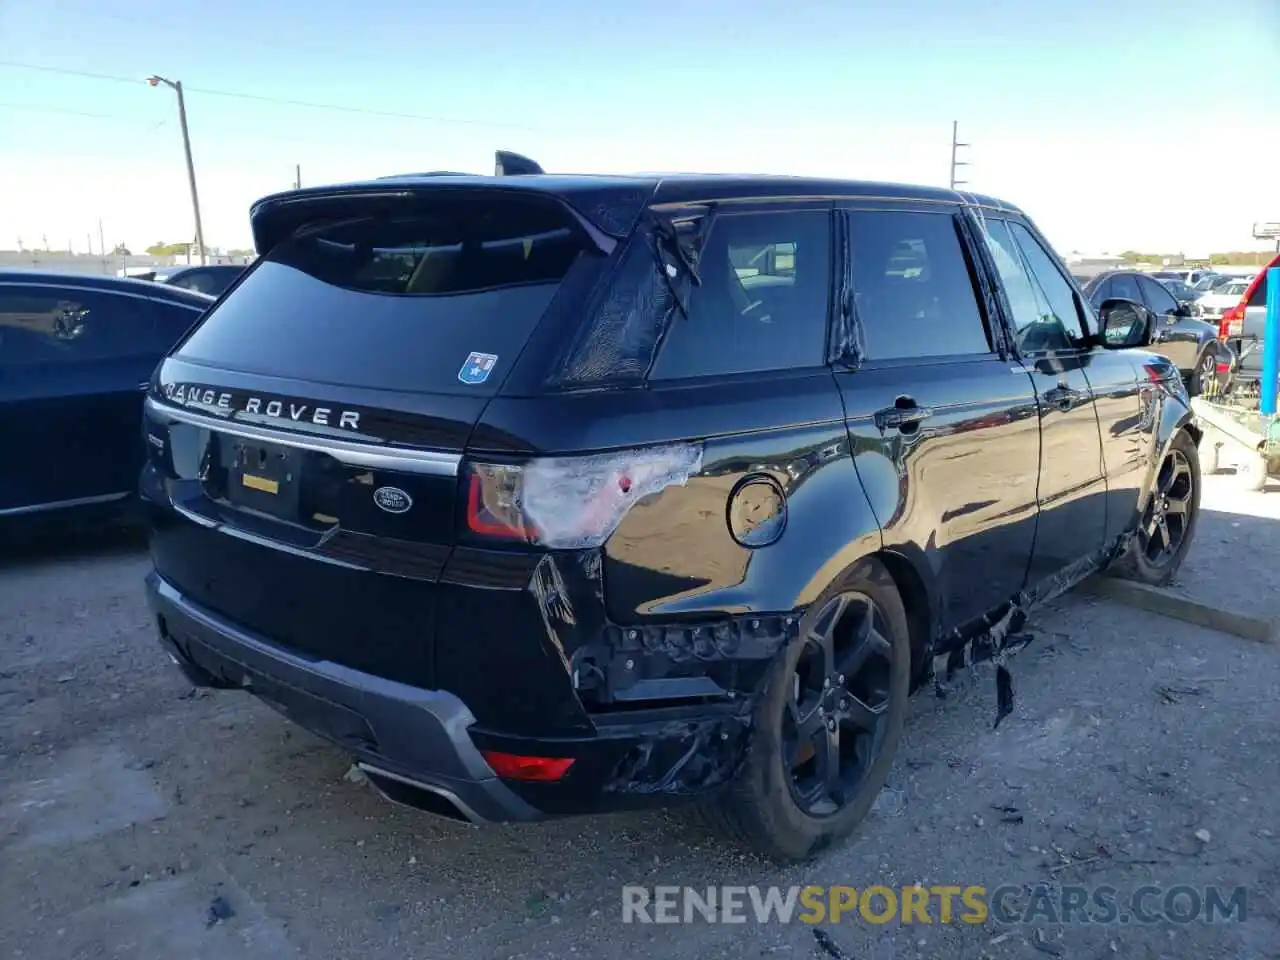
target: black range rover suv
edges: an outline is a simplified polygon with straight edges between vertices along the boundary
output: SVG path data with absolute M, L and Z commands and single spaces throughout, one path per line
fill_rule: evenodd
M 885 781 L 913 687 L 933 676 L 933 666 L 1001 656 L 1028 608 L 1107 565 L 1152 584 L 1170 578 L 1191 542 L 1199 503 L 1198 439 L 1177 369 L 1142 347 L 1146 308 L 1116 299 L 1092 308 L 1023 212 L 994 199 L 931 188 L 787 178 L 550 176 L 403 176 L 269 196 L 251 210 L 259 261 L 158 367 L 146 407 L 144 493 L 154 517 L 149 595 L 165 648 L 195 684 L 245 688 L 345 749 L 389 798 L 470 821 L 524 820 L 694 799 L 734 833 L 777 859 L 801 859 L 859 823 Z

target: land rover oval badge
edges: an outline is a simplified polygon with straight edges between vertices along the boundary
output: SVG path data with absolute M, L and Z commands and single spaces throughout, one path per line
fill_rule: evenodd
M 377 506 L 388 513 L 401 514 L 411 509 L 413 502 L 408 493 L 401 489 L 389 486 L 383 486 L 374 491 L 373 498 Z

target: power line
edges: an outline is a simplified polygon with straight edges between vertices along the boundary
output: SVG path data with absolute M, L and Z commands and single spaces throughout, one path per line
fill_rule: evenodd
M 0 66 L 32 70 L 99 80 L 136 84 L 141 81 L 137 78 L 129 78 L 85 71 L 43 65 L 39 65 L 0 60 Z
M 96 119 L 113 120 L 139 126 L 145 125 L 138 122 L 137 118 L 113 114 L 96 113 L 34 104 L 6 103 L 0 102 L 0 108 L 15 110 L 21 110 L 30 112 L 59 114 Z
M 183 85 L 187 92 L 242 100 L 387 118 L 456 125 L 493 128 L 498 127 L 536 132 L 567 133 L 582 133 L 585 131 L 546 127 L 503 121 L 479 120 L 376 109 L 317 101 L 299 100 L 274 96 Z M 0 67 L 30 70 L 97 80 L 138 85 L 142 79 L 51 66 L 0 60 Z

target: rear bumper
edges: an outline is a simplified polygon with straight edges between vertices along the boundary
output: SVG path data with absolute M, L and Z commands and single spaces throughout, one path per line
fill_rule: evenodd
M 305 728 L 353 753 L 370 780 L 392 799 L 432 811 L 432 798 L 445 800 L 462 817 L 475 823 L 537 820 L 544 815 L 496 777 L 468 733 L 476 718 L 462 701 L 448 692 L 425 690 L 372 676 L 331 662 L 304 659 L 230 623 L 189 601 L 173 586 L 153 571 L 146 580 L 148 601 L 157 619 L 161 643 L 192 683 L 199 686 L 238 687 L 253 693 Z M 433 812 L 447 813 L 447 806 Z
M 479 724 L 470 708 L 454 693 L 411 686 L 288 649 L 195 603 L 155 570 L 146 578 L 148 601 L 156 618 L 161 643 L 193 685 L 245 689 L 282 712 L 293 721 L 354 755 L 359 766 L 387 798 L 429 812 L 477 823 L 522 821 L 663 805 L 715 792 L 733 777 L 745 753 L 751 710 L 750 698 L 594 716 L 589 735 L 565 737 L 528 736 Z M 481 753 L 481 748 L 528 756 L 573 757 L 574 763 L 562 780 L 551 782 L 506 781 L 498 778 Z M 537 703 L 536 690 L 526 686 L 522 696 Z

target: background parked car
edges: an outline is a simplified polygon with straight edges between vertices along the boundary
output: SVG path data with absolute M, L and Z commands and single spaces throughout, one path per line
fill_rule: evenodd
M 201 294 L 135 279 L 28 271 L 0 271 L 0 452 L 0 519 L 91 506 L 115 511 L 132 498 L 142 464 L 141 407 L 149 380 L 160 358 L 200 316 L 213 299 Z
M 1148 275 L 1161 280 L 1167 279 L 1178 280 L 1188 285 L 1193 285 L 1197 283 L 1204 277 L 1214 271 L 1206 268 L 1196 268 L 1198 269 L 1156 271 Z
M 1216 324 L 1228 309 L 1238 304 L 1250 286 L 1251 280 L 1242 278 L 1224 278 L 1222 283 L 1202 295 L 1199 302 L 1201 309 L 1200 316 L 1208 322 Z
M 1239 358 L 1239 372 L 1242 380 L 1252 386 L 1256 386 L 1261 376 L 1262 355 L 1267 287 L 1267 270 L 1272 267 L 1280 267 L 1280 253 L 1268 265 L 1255 275 L 1235 305 L 1225 311 L 1219 324 L 1219 336 L 1232 347 Z
M 212 296 L 217 297 L 228 287 L 247 269 L 247 265 L 218 264 L 201 266 L 187 266 L 157 271 L 152 279 L 158 282 Z
M 1153 275 L 1134 271 L 1114 271 L 1098 275 L 1083 290 L 1095 308 L 1105 300 L 1115 298 L 1130 300 L 1143 306 L 1151 313 L 1152 333 L 1150 349 L 1167 357 L 1176 365 L 1187 382 L 1189 392 L 1194 395 L 1210 390 L 1225 390 L 1229 385 L 1233 359 L 1219 340 L 1217 329 L 1211 324 L 1195 318 L 1189 304 L 1180 302 Z M 1225 369 L 1219 370 L 1219 363 L 1227 365 Z

